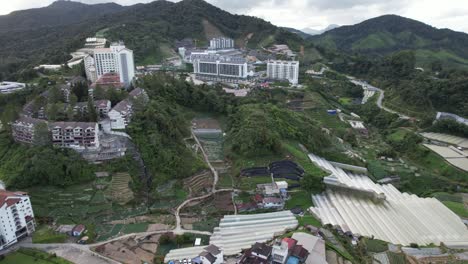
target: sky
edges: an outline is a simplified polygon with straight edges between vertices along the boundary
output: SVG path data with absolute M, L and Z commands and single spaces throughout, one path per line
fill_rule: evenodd
M 310 28 L 315 29 L 322 29 L 331 24 L 346 25 L 355 24 L 370 18 L 386 14 L 396 14 L 424 22 L 438 28 L 448 28 L 458 31 L 468 32 L 468 5 L 467 0 L 447 0 L 443 1 L 437 0 L 208 0 L 206 1 L 232 13 L 256 16 L 266 20 L 278 26 L 292 27 L 298 29 Z M 55 0 L 1 0 L 0 14 L 7 14 L 16 10 L 47 6 Z M 149 2 L 153 0 L 114 0 L 112 1 L 124 5 L 131 5 L 137 3 Z M 112 0 L 78 0 L 77 1 L 90 4 L 94 3 L 111 2 Z

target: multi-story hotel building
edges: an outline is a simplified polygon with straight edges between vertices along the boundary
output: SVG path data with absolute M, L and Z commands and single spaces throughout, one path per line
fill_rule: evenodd
M 0 190 L 0 250 L 10 246 L 17 242 L 21 238 L 28 236 L 35 230 L 35 224 L 33 211 L 29 196 L 23 192 L 13 192 L 4 190 Z
M 270 60 L 272 61 L 268 61 L 267 68 L 267 76 L 269 79 L 278 80 L 286 80 L 288 81 L 292 84 L 298 84 L 299 74 L 299 62 L 297 61 L 288 61 L 274 60 Z
M 193 56 L 193 62 L 194 72 L 199 80 L 200 79 L 211 81 L 231 82 L 235 83 L 241 80 L 247 79 L 248 75 L 248 67 L 247 62 L 243 57 L 222 56 L 215 54 L 208 55 Z
M 107 73 L 115 73 L 119 74 L 120 80 L 123 83 L 127 86 L 130 85 L 135 75 L 135 68 L 133 55 L 133 51 L 126 48 L 122 42 L 111 43 L 110 48 L 104 48 L 94 49 L 92 55 L 87 56 L 85 59 L 85 70 L 89 81 L 94 82 Z
M 220 38 L 214 38 L 210 40 L 210 45 L 209 49 L 217 50 L 222 49 L 233 49 L 234 47 L 234 40 L 230 38 L 218 37 Z
M 34 138 L 36 125 L 41 124 L 39 123 L 47 124 L 47 122 L 43 120 L 24 116 L 21 116 L 21 117 L 11 124 L 12 132 L 13 137 L 17 142 L 29 144 L 33 144 L 34 142 Z
M 56 146 L 64 148 L 83 149 L 95 149 L 99 148 L 99 128 L 97 123 L 73 122 L 55 122 L 50 124 L 50 128 L 52 135 L 52 143 Z

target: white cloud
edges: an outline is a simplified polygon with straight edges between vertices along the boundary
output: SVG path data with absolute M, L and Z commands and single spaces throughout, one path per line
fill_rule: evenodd
M 269 21 L 276 25 L 292 27 L 300 29 L 307 27 L 318 29 L 324 28 L 330 24 L 338 24 L 343 25 L 354 24 L 373 17 L 385 14 L 397 14 L 424 22 L 439 28 L 449 28 L 455 30 L 468 32 L 468 6 L 465 0 L 446 0 L 442 3 L 438 0 L 333 0 L 211 0 L 207 1 L 232 13 L 257 16 Z M 46 6 L 54 0 L 1 0 L 5 2 L 0 5 L 0 14 L 6 14 L 14 10 Z M 152 0 L 115 0 L 118 4 L 127 5 L 143 2 L 148 2 Z M 80 0 L 84 3 L 97 3 L 108 2 L 113 0 Z

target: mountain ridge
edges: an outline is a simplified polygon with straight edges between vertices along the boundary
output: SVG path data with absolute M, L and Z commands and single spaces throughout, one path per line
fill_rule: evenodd
M 428 64 L 433 61 L 439 60 L 447 64 L 468 67 L 468 34 L 447 29 L 438 29 L 419 21 L 396 15 L 385 15 L 370 19 L 354 25 L 342 26 L 328 31 L 320 35 L 311 37 L 312 42 L 319 46 L 326 47 L 331 49 L 367 55 L 377 55 L 381 56 L 404 50 L 411 50 L 415 51 L 420 64 Z

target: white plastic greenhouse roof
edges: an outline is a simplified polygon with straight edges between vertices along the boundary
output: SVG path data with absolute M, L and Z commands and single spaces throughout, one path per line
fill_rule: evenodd
M 225 255 L 234 255 L 240 253 L 244 249 L 250 248 L 255 242 L 265 242 L 273 239 L 277 235 L 291 229 L 296 229 L 298 222 L 294 215 L 289 211 L 281 211 L 281 212 L 247 215 L 226 215 L 221 221 L 218 227 L 214 229 L 214 232 L 210 239 L 210 244 L 214 244 L 223 249 Z
M 210 244 L 215 245 L 220 248 L 225 256 L 240 254 L 243 249 L 247 249 L 257 242 L 265 242 L 271 240 L 276 236 L 282 234 L 288 230 L 294 229 L 298 226 L 298 222 L 295 216 L 289 211 L 276 212 L 260 214 L 242 215 L 226 215 L 221 220 L 219 226 L 215 228 L 213 234 L 210 239 Z M 189 259 L 198 256 L 205 246 L 194 247 L 171 250 L 165 257 L 165 261 L 182 259 L 187 258 Z
M 468 247 L 468 231 L 460 218 L 435 198 L 420 198 L 415 195 L 400 192 L 391 184 L 384 185 L 376 184 L 367 176 L 350 174 L 334 166 L 326 160 L 311 154 L 309 158 L 320 167 L 330 172 L 329 181 L 333 180 L 336 185 L 350 187 L 349 190 L 356 188 L 367 191 L 371 190 L 376 193 L 385 195 L 385 199 L 375 203 L 371 199 L 356 195 L 350 190 L 345 192 L 329 189 L 325 193 L 313 196 L 314 207 L 309 208 L 311 212 L 325 224 L 330 224 L 341 227 L 343 231 L 350 231 L 354 234 L 376 238 L 396 244 L 407 245 L 411 243 L 416 243 L 421 245 L 445 243 Z

